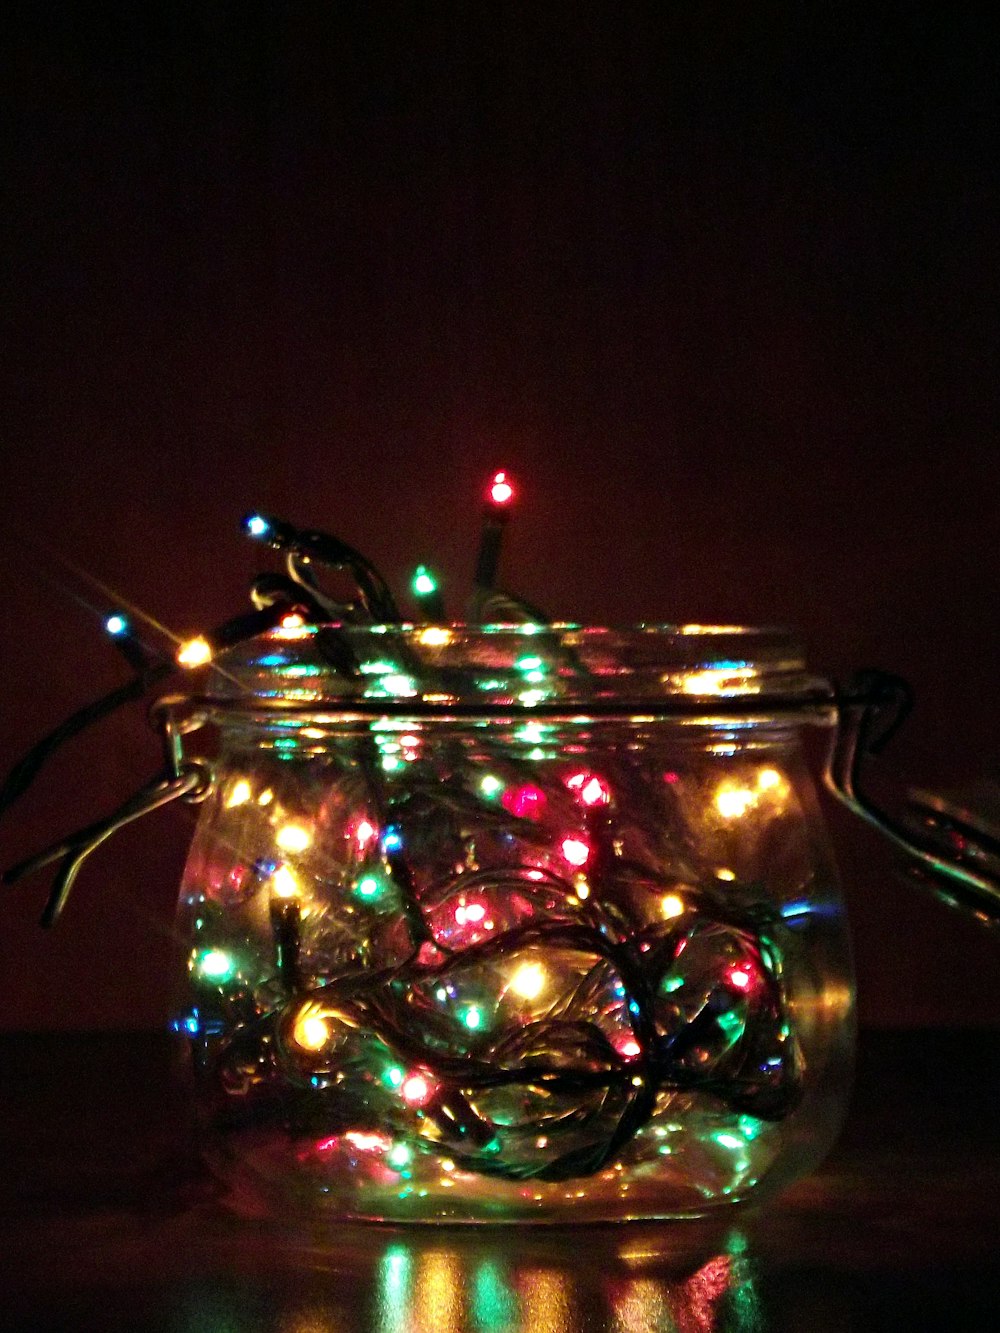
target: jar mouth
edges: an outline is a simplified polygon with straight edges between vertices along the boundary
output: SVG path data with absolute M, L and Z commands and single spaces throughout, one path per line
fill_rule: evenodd
M 643 624 L 623 627 L 586 626 L 572 623 L 363 625 L 332 623 L 282 626 L 234 646 L 203 669 L 200 702 L 211 712 L 328 710 L 336 713 L 493 715 L 528 710 L 542 714 L 611 714 L 728 711 L 797 710 L 831 702 L 831 684 L 808 673 L 801 644 L 789 630 L 777 627 Z

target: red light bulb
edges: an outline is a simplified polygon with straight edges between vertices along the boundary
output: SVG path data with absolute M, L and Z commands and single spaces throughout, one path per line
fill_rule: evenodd
M 514 489 L 505 471 L 498 471 L 492 479 L 489 488 L 488 497 L 491 504 L 500 507 L 505 507 L 514 499 Z
M 729 968 L 727 974 L 727 980 L 733 988 L 742 991 L 748 990 L 752 983 L 753 977 L 750 967 L 745 964 L 738 964 Z

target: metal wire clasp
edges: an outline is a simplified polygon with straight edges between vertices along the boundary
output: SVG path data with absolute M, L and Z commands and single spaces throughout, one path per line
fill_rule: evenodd
M 906 876 L 931 890 L 942 900 L 975 916 L 984 924 L 1000 927 L 1000 878 L 984 867 L 985 857 L 969 838 L 961 852 L 937 839 L 927 826 L 905 825 L 889 816 L 862 790 L 861 770 L 867 757 L 878 752 L 894 734 L 911 709 L 910 687 L 901 678 L 871 669 L 858 674 L 846 689 L 838 691 L 835 700 L 838 722 L 825 773 L 827 786 L 845 805 L 878 830 L 907 855 Z
M 58 920 L 79 871 L 87 857 L 107 839 L 127 824 L 179 799 L 194 803 L 203 800 L 211 790 L 213 777 L 205 762 L 187 759 L 183 752 L 183 737 L 203 724 L 203 720 L 194 710 L 187 699 L 176 696 L 158 700 L 150 712 L 151 723 L 160 732 L 164 755 L 164 770 L 107 817 L 86 826 L 39 853 L 12 866 L 2 876 L 3 882 L 12 883 L 55 861 L 60 862 L 41 919 L 42 926 L 51 927 Z

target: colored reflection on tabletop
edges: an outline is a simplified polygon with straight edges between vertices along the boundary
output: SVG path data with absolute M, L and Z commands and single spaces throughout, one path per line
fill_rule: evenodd
M 370 1301 L 371 1327 L 381 1333 L 573 1333 L 585 1329 L 604 1329 L 618 1333 L 708 1333 L 723 1328 L 732 1333 L 750 1333 L 761 1328 L 760 1305 L 742 1235 L 730 1235 L 725 1251 L 692 1267 L 671 1268 L 665 1252 L 620 1245 L 608 1253 L 606 1242 L 581 1233 L 562 1237 L 562 1253 L 550 1242 L 539 1247 L 526 1237 L 520 1258 L 507 1240 L 493 1247 L 486 1241 L 429 1245 L 426 1240 L 393 1239 L 383 1251 L 374 1271 Z

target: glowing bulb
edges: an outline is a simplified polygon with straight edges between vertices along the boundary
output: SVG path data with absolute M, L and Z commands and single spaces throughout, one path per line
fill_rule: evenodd
M 280 827 L 275 834 L 275 841 L 278 847 L 285 852 L 298 853 L 305 851 L 312 844 L 312 833 L 305 825 L 297 823 L 288 823 Z
M 781 785 L 782 781 L 781 776 L 776 770 L 767 768 L 760 771 L 757 777 L 757 785 L 759 789 L 764 790 L 772 789 Z
M 740 818 L 757 803 L 756 793 L 746 788 L 724 787 L 718 791 L 715 797 L 715 805 L 720 814 L 727 819 L 733 819 Z
M 568 837 L 561 842 L 561 852 L 566 861 L 574 867 L 581 867 L 588 861 L 591 854 L 591 849 L 589 844 L 580 838 Z
M 679 895 L 671 893 L 664 896 L 661 900 L 661 907 L 662 913 L 665 918 L 672 918 L 682 915 L 685 909 L 685 905 L 683 900 Z
M 482 1011 L 478 1006 L 472 1005 L 465 1011 L 464 1018 L 465 1025 L 471 1030 L 476 1030 L 481 1027 L 483 1020 L 483 1015 Z
M 543 666 L 543 662 L 541 658 L 537 656 L 523 656 L 515 662 L 515 668 L 522 671 L 535 671 L 539 669 Z
M 503 506 L 507 505 L 514 497 L 514 491 L 505 471 L 498 471 L 494 476 L 490 484 L 489 493 L 489 498 L 494 505 Z
M 485 797 L 490 798 L 497 796 L 503 789 L 504 785 L 500 779 L 493 775 L 488 774 L 482 778 L 479 784 L 480 790 Z
M 419 565 L 414 574 L 411 585 L 415 596 L 429 596 L 438 591 L 438 582 L 428 568 L 423 565 Z
M 296 611 L 282 616 L 278 626 L 273 632 L 274 637 L 285 640 L 296 640 L 308 637 L 311 632 L 304 617 Z
M 451 642 L 453 637 L 452 631 L 446 628 L 438 626 L 432 626 L 420 631 L 417 636 L 417 641 L 421 646 L 432 647 L 444 646 Z
M 255 514 L 248 517 L 245 521 L 245 527 L 247 534 L 255 538 L 260 538 L 267 534 L 270 528 L 270 523 L 261 515 Z
M 232 808 L 244 804 L 250 800 L 252 793 L 250 783 L 244 779 L 240 779 L 233 786 L 226 801 L 226 808 Z
M 305 1050 L 316 1052 L 322 1050 L 329 1040 L 330 1036 L 330 1031 L 327 1023 L 321 1015 L 307 1012 L 302 1014 L 295 1023 L 292 1034 L 293 1039 L 298 1046 Z
M 601 804 L 607 804 L 611 796 L 605 783 L 595 775 L 586 771 L 581 771 L 571 775 L 566 781 L 567 788 L 576 793 L 583 805 L 591 808 Z
M 411 676 L 394 673 L 382 676 L 380 683 L 384 692 L 395 696 L 406 697 L 414 697 L 418 692 L 416 684 Z
M 381 882 L 375 875 L 367 875 L 357 882 L 357 892 L 364 897 L 370 898 L 378 895 L 383 887 Z
M 536 999 L 545 987 L 546 981 L 545 969 L 537 963 L 522 963 L 510 979 L 510 989 L 523 998 L 530 1000 Z
M 747 968 L 742 966 L 735 966 L 730 968 L 727 974 L 727 978 L 730 984 L 737 989 L 742 990 L 748 989 L 752 980 L 751 974 Z
M 369 820 L 362 818 L 357 824 L 354 830 L 354 837 L 360 851 L 364 851 L 368 844 L 377 834 L 377 829 Z
M 411 1161 L 412 1155 L 411 1150 L 404 1144 L 395 1144 L 387 1155 L 387 1160 L 389 1164 L 398 1169 L 402 1169 Z
M 106 617 L 104 626 L 107 633 L 114 637 L 120 636 L 124 634 L 128 631 L 129 625 L 127 618 L 120 614 L 116 613 Z
M 545 793 L 538 787 L 533 784 L 525 784 L 515 789 L 505 791 L 501 799 L 503 805 L 509 812 L 518 817 L 538 820 L 547 799 Z
M 431 1096 L 432 1088 L 427 1079 L 419 1073 L 410 1076 L 403 1081 L 400 1087 L 400 1095 L 410 1106 L 423 1106 Z
M 271 877 L 271 891 L 276 898 L 289 899 L 297 897 L 300 891 L 299 883 L 293 871 L 286 865 L 280 865 Z
M 203 636 L 198 636 L 183 643 L 176 656 L 177 664 L 187 669 L 193 669 L 205 665 L 211 661 L 213 654 L 211 646 Z
M 205 978 L 214 981 L 226 981 L 234 975 L 236 968 L 234 961 L 228 953 L 220 949 L 212 949 L 202 954 L 198 961 L 197 968 L 200 975 Z
M 624 1041 L 619 1048 L 620 1053 L 626 1058 L 633 1058 L 637 1056 L 641 1053 L 641 1046 L 633 1039 Z
M 382 840 L 382 849 L 387 853 L 398 851 L 403 847 L 403 839 L 397 828 L 390 828 L 386 832 Z
M 397 1088 L 402 1084 L 405 1076 L 403 1070 L 398 1066 L 390 1066 L 385 1072 L 383 1076 L 384 1080 L 392 1087 Z

